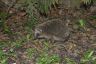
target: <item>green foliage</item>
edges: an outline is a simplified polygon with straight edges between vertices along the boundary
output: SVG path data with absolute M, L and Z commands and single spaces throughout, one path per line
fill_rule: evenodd
M 10 41 L 10 44 L 12 48 L 15 47 L 13 48 L 18 48 L 22 46 L 24 43 L 28 42 L 31 38 L 31 34 L 27 34 L 27 35 L 22 37 L 19 39 L 14 41 Z
M 5 21 L 7 16 L 7 13 L 3 12 L 0 12 L 0 27 L 3 27 L 5 25 Z
M 36 12 L 36 9 L 40 11 L 42 13 L 47 13 L 48 11 L 49 9 L 50 11 L 52 4 L 55 8 L 56 4 L 60 3 L 58 1 L 60 0 L 28 0 L 25 2 L 27 2 L 29 6 L 31 6 L 31 9 L 35 10 Z M 30 8 L 30 7 L 29 7 L 29 8 Z
M 6 22 L 6 18 L 10 15 L 6 12 L 0 12 L 0 27 L 4 29 L 3 30 L 4 32 L 9 34 L 10 32 L 11 34 L 11 31 L 7 25 Z
M 81 18 L 77 24 L 78 26 L 78 30 L 79 28 L 82 32 L 82 30 L 85 31 L 86 30 L 85 26 L 86 28 L 86 21 L 82 19 Z
M 16 51 L 14 49 L 21 47 L 22 45 L 23 44 L 28 41 L 29 41 L 30 37 L 30 35 L 29 35 L 25 36 L 25 37 L 18 40 L 12 41 L 4 41 L 6 42 L 0 41 L 0 64 L 8 64 L 8 63 L 7 60 L 8 62 L 8 57 L 12 57 L 16 58 L 17 56 L 16 55 Z M 30 56 L 32 52 L 31 53 L 31 49 L 30 48 L 28 52 L 29 54 Z M 9 49 L 5 52 L 1 49 L 4 49 L 5 48 Z
M 43 49 L 41 49 L 41 53 L 40 53 L 38 58 L 37 56 L 36 63 L 37 64 L 56 64 L 57 63 L 58 64 L 60 62 L 60 58 L 58 54 L 49 54 L 50 47 L 51 47 L 48 41 L 45 41 L 42 46 L 43 46 Z
M 92 15 L 94 16 L 90 16 L 91 19 L 96 19 L 96 15 Z
M 57 2 L 60 0 L 39 0 L 38 7 L 39 11 L 41 11 L 43 13 L 47 13 L 48 11 L 49 9 L 50 11 L 52 4 L 55 8 L 56 6 L 54 5 L 59 3 Z
M 27 12 L 29 17 L 27 25 L 32 28 L 36 25 L 40 17 L 40 13 L 42 13 L 47 14 L 49 10 L 50 10 L 52 5 L 55 7 L 55 4 L 58 3 L 58 0 L 25 0 L 25 3 L 27 7 Z
M 85 3 L 83 4 L 89 4 L 94 0 L 81 0 Z
M 8 58 L 7 57 L 5 53 L 1 50 L 0 51 L 0 64 L 8 64 L 7 61 Z
M 28 48 L 26 52 L 27 52 L 27 55 L 29 59 L 33 59 L 32 58 L 34 55 L 36 51 L 34 48 Z
M 93 55 L 94 51 L 92 50 L 88 50 L 88 51 L 84 53 L 84 56 L 81 60 L 81 64 L 85 64 L 89 62 L 93 63 L 91 64 L 96 64 L 96 56 Z
M 26 10 L 28 14 L 28 21 L 27 25 L 31 28 L 32 28 L 36 25 L 34 24 L 37 24 L 37 19 L 35 14 L 36 11 L 34 6 L 35 0 L 34 1 L 32 4 L 32 2 L 33 0 L 26 0 L 25 4 L 26 2 L 27 4 L 28 5 Z M 35 9 L 35 12 L 34 11 Z
M 79 26 L 84 28 L 86 24 L 85 20 L 81 19 L 79 21 Z
M 67 64 L 76 64 L 76 62 L 70 58 L 66 57 L 64 59 L 66 63 Z
M 7 16 L 7 13 L 5 12 L 0 12 L 0 16 L 1 20 L 5 20 Z
M 96 64 L 96 56 L 92 54 L 94 54 L 94 51 L 93 50 L 89 50 L 87 51 L 86 51 L 81 59 L 80 64 Z M 77 64 L 75 61 L 70 58 L 66 57 L 64 59 L 66 63 L 67 64 Z
M 58 64 L 60 60 L 59 56 L 54 54 L 50 56 L 47 54 L 44 54 L 40 55 L 41 56 L 37 59 L 37 63 L 35 64 L 56 64 L 57 63 Z

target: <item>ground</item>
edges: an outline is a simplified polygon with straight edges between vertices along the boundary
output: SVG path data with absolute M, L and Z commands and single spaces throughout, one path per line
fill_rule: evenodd
M 33 39 L 34 33 L 34 26 L 33 28 L 29 28 L 26 23 L 27 23 L 27 15 L 26 11 L 18 10 L 19 11 L 14 11 L 16 9 L 13 8 L 9 11 L 13 11 L 15 12 L 15 14 L 12 14 L 6 21 L 6 23 L 11 32 L 4 32 L 2 28 L 0 28 L 0 62 L 2 64 L 81 64 L 96 64 L 96 30 L 95 26 L 96 24 L 96 18 L 93 18 L 93 16 L 95 17 L 96 15 L 93 15 L 96 13 L 94 12 L 90 12 L 90 10 L 82 10 L 76 11 L 78 10 L 74 10 L 62 9 L 64 8 L 54 10 L 54 9 L 48 14 L 47 18 L 52 17 L 68 17 L 69 20 L 71 20 L 70 23 L 70 29 L 72 29 L 72 32 L 68 40 L 69 41 L 67 41 L 63 43 L 52 43 L 51 41 L 45 40 L 35 40 Z M 40 16 L 44 19 L 46 18 L 44 16 Z M 41 21 L 42 19 L 37 23 L 42 23 Z

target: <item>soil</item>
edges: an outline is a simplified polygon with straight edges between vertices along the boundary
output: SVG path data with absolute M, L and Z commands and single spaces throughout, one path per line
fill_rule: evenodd
M 72 31 L 71 35 L 68 40 L 68 41 L 61 43 L 53 43 L 49 41 L 49 46 L 50 44 L 49 48 L 50 48 L 48 52 L 48 54 L 59 54 L 59 56 L 60 56 L 62 60 L 61 60 L 60 64 L 66 64 L 63 59 L 63 58 L 67 56 L 73 59 L 78 63 L 76 64 L 79 64 L 81 58 L 85 52 L 86 51 L 90 49 L 94 50 L 94 55 L 96 55 L 96 28 L 94 28 L 96 24 L 96 19 L 91 19 L 88 17 L 95 15 L 96 13 L 96 8 L 95 11 L 86 10 L 78 9 L 80 10 L 74 9 L 75 10 L 71 9 L 67 9 L 61 8 L 59 6 L 59 9 L 53 10 L 48 14 L 47 18 L 53 17 L 57 18 L 55 17 L 60 17 L 64 18 L 63 17 L 68 19 L 72 21 L 70 21 L 70 26 L 69 26 Z M 42 40 L 35 40 L 31 39 L 31 40 L 25 43 L 19 48 L 14 49 L 16 52 L 17 57 L 16 58 L 12 57 L 9 57 L 9 61 L 8 59 L 9 64 L 15 63 L 18 64 L 35 64 L 36 58 L 38 57 L 39 53 L 41 53 L 43 51 L 44 45 L 44 41 Z M 6 34 L 1 30 L 3 29 L 0 29 L 1 33 L 0 31 L 0 41 L 2 41 L 17 40 L 24 36 L 25 36 L 30 32 L 27 32 L 24 25 L 27 23 L 27 16 L 25 11 L 18 10 L 20 11 L 13 12 L 16 14 L 14 14 L 10 17 L 7 19 L 6 23 L 10 29 L 11 29 L 12 33 L 19 33 L 18 35 L 16 34 L 11 34 L 11 35 Z M 33 55 L 32 59 L 29 59 L 25 50 L 29 48 L 34 48 L 38 51 L 34 52 L 37 53 Z M 78 21 L 80 21 L 77 19 L 83 19 L 87 20 L 86 25 L 83 27 L 79 27 L 78 25 Z M 40 16 L 44 19 L 46 19 L 46 17 L 42 16 Z M 15 10 L 13 7 L 10 11 Z M 42 20 L 41 18 L 40 22 Z M 5 50 L 7 49 L 5 48 L 4 48 Z M 10 48 L 9 46 L 8 48 Z

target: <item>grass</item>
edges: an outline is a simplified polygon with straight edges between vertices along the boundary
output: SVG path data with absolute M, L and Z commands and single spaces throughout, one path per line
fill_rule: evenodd
M 1 41 L 0 44 L 0 64 L 8 64 L 8 58 L 12 57 L 16 58 L 17 57 L 16 50 L 14 49 L 22 47 L 23 44 L 30 40 L 30 35 L 26 35 L 26 37 L 24 37 L 18 40 L 12 41 Z
M 96 64 L 96 56 L 94 54 L 94 50 L 89 50 L 85 52 L 83 58 L 81 60 L 81 64 L 88 64 L 86 63 Z
M 36 53 L 36 49 L 34 48 L 29 48 L 25 51 L 27 52 L 27 56 L 29 59 L 33 59 L 32 58 Z
M 50 53 L 49 50 L 51 47 L 49 42 L 48 41 L 45 41 L 40 43 L 35 42 L 38 44 L 40 44 L 40 47 L 42 44 L 42 46 L 39 50 L 38 46 L 37 48 L 28 48 L 26 49 L 27 55 L 28 58 L 32 60 L 32 59 L 34 56 L 34 55 L 38 54 L 36 58 L 36 64 L 59 64 L 61 57 L 60 59 L 59 55 L 54 53 L 50 54 L 48 53 Z M 13 42 L 14 41 L 4 42 L 0 42 L 0 64 L 8 64 L 8 59 L 9 57 L 13 57 L 16 58 L 17 56 L 16 51 L 13 49 L 20 48 L 22 45 L 23 44 L 27 42 L 31 39 L 31 35 L 29 34 L 27 35 L 25 35 L 27 36 L 19 40 L 17 40 Z M 81 60 L 80 63 L 81 64 L 86 64 L 90 62 L 92 63 L 90 64 L 96 64 L 96 56 L 93 54 L 95 53 L 94 50 L 89 50 L 85 52 L 83 56 L 80 60 Z M 64 60 L 66 63 L 67 64 L 76 64 L 76 63 L 73 59 L 66 57 L 65 56 Z M 8 51 L 6 52 L 5 53 L 4 48 L 8 48 Z M 37 49 L 38 47 L 38 51 Z
M 40 57 L 37 58 L 37 60 L 36 64 L 59 64 L 60 58 L 59 56 L 55 54 L 51 55 L 45 54 L 41 54 Z
M 67 64 L 76 64 L 76 63 L 73 59 L 66 57 L 64 59 L 66 63 Z
M 15 50 L 14 51 L 15 47 L 17 47 L 17 45 L 14 45 L 14 43 L 16 44 L 16 42 L 0 42 L 0 45 L 1 47 L 0 47 L 0 64 L 8 64 L 8 59 L 9 57 L 16 57 L 16 53 Z M 3 44 L 1 45 L 1 44 Z M 14 46 L 16 46 L 14 47 Z M 5 44 L 6 43 L 6 44 Z
M 17 51 L 14 49 L 22 47 L 23 45 L 24 44 L 30 41 L 33 37 L 33 33 L 31 31 L 34 27 L 38 22 L 38 18 L 37 20 L 38 15 L 37 17 L 33 15 L 35 14 L 32 13 L 38 14 L 36 10 L 34 8 L 35 8 L 33 4 L 37 4 L 35 2 L 31 2 L 31 0 L 29 0 L 30 1 L 26 4 L 29 4 L 26 11 L 28 14 L 28 18 L 29 16 L 27 24 L 29 27 L 30 28 L 27 28 L 30 34 L 26 34 L 28 35 L 22 37 L 21 39 L 13 41 L 1 42 L 0 43 L 0 64 L 8 64 L 8 58 L 12 56 L 12 57 L 16 58 L 17 57 L 17 53 L 16 55 Z M 34 55 L 38 54 L 38 56 L 36 58 L 36 64 L 59 64 L 59 63 L 61 59 L 58 54 L 52 53 L 50 55 L 50 51 L 49 51 L 51 48 L 50 43 L 47 41 L 43 42 L 40 43 L 36 42 L 35 43 L 40 47 L 31 48 L 27 48 L 26 50 L 28 59 L 32 59 L 34 56 Z M 91 62 L 91 64 L 96 64 L 96 56 L 94 54 L 94 50 L 89 50 L 87 51 L 86 51 L 81 59 L 80 64 L 87 64 Z M 37 6 L 39 11 L 42 13 L 46 13 L 46 15 L 49 9 L 50 11 L 52 3 L 55 8 L 55 4 L 58 4 L 58 0 L 48 0 L 50 1 L 46 0 L 43 4 L 43 2 L 38 3 L 42 6 Z M 7 26 L 5 21 L 8 15 L 5 13 L 0 13 L 0 19 L 1 17 L 0 22 L 0 26 L 3 27 L 4 32 L 7 33 L 11 33 L 11 32 L 8 26 Z M 66 57 L 64 59 L 66 63 L 67 64 L 76 64 L 76 63 L 73 59 Z M 85 24 L 85 20 L 81 19 L 79 21 L 79 27 L 81 28 L 85 28 L 86 22 Z M 84 0 L 84 1 L 87 5 L 88 1 L 90 3 L 91 0 L 86 0 L 86 1 Z M 96 16 L 91 17 L 95 19 L 96 19 Z M 37 2 L 40 0 L 32 0 L 33 1 L 37 1 Z M 47 4 L 47 1 L 50 3 L 51 4 Z M 6 47 L 7 49 L 7 50 L 5 49 Z M 35 12 L 33 11 L 35 10 Z M 31 27 L 32 29 L 30 29 Z
M 79 21 L 79 26 L 84 28 L 86 24 L 85 20 L 81 19 Z
M 50 45 L 48 41 L 43 41 L 45 42 L 41 42 L 37 44 L 41 44 L 37 46 L 39 47 L 29 48 L 25 51 L 27 51 L 27 56 L 30 58 L 28 59 L 32 59 L 34 56 L 35 55 L 37 54 L 36 59 L 36 64 L 56 64 L 57 63 L 58 64 L 60 60 L 60 58 L 58 54 L 52 53 L 54 54 L 49 54 L 50 52 L 49 51 Z M 41 47 L 41 45 L 42 45 L 42 46 Z M 38 48 L 38 49 L 37 50 L 37 48 Z
M 6 54 L 3 54 L 5 53 L 1 50 L 0 51 L 0 64 L 7 64 L 8 56 L 7 58 Z
M 47 41 L 43 41 L 45 42 L 39 42 L 41 43 L 35 42 L 33 42 L 37 45 L 41 47 L 39 47 L 27 48 L 25 52 L 27 52 L 27 55 L 28 59 L 32 59 L 31 60 L 35 58 L 32 58 L 36 55 L 38 56 L 34 59 L 36 59 L 36 64 L 59 64 L 59 63 L 61 59 L 58 54 L 52 53 L 50 55 L 50 51 L 49 51 L 51 48 L 51 46 L 49 42 Z M 14 49 L 22 47 L 22 45 L 30 41 L 31 39 L 32 41 L 33 36 L 32 32 L 28 29 L 29 30 L 29 34 L 27 34 L 27 35 L 22 37 L 21 39 L 13 41 L 1 42 L 0 43 L 0 64 L 8 64 L 8 59 L 9 57 L 13 57 L 16 58 L 17 57 L 16 50 Z M 96 64 L 96 56 L 94 54 L 94 50 L 89 50 L 85 52 L 83 56 L 80 60 L 81 60 L 80 63 L 81 64 L 86 64 L 90 62 L 92 63 L 90 64 Z M 67 64 L 76 64 L 76 63 L 73 59 L 66 57 L 63 59 L 66 63 Z M 5 53 L 4 48 L 8 48 L 8 51 L 6 52 Z
M 9 27 L 8 27 L 6 23 L 7 17 L 10 15 L 6 12 L 0 12 L 0 27 L 3 28 L 3 32 L 9 34 L 11 33 L 11 31 Z
M 43 47 L 41 48 L 43 48 L 41 54 L 40 52 L 39 56 L 36 60 L 36 64 L 59 64 L 60 58 L 58 54 L 52 53 L 54 54 L 49 54 L 50 52 L 49 51 L 51 47 L 48 41 L 46 41 L 43 43 Z
M 27 48 L 26 50 L 28 59 L 30 59 L 33 60 L 31 59 L 35 56 L 34 55 L 38 54 L 38 56 L 36 58 L 36 64 L 59 64 L 61 57 L 60 59 L 59 55 L 54 53 L 50 54 L 49 49 L 51 49 L 50 43 L 47 41 L 45 41 L 40 43 L 36 42 L 35 43 L 39 46 L 41 46 L 41 48 L 35 47 L 36 48 Z M 8 58 L 12 56 L 12 57 L 16 58 L 17 56 L 16 51 L 14 49 L 22 47 L 22 45 L 30 41 L 31 39 L 32 41 L 33 35 L 33 34 L 30 28 L 28 27 L 26 28 L 29 34 L 27 34 L 27 35 L 22 37 L 21 39 L 13 41 L 1 42 L 0 43 L 0 64 L 8 64 Z M 87 52 L 83 54 L 85 55 L 81 58 L 80 64 L 87 64 L 89 62 L 93 63 L 91 64 L 96 64 L 96 56 L 94 56 L 94 50 L 88 50 L 90 51 L 85 51 Z M 66 63 L 67 64 L 76 64 L 76 63 L 73 59 L 66 57 L 64 59 Z M 82 20 L 79 20 L 79 26 L 83 28 L 85 27 L 85 25 L 84 20 L 80 19 Z M 28 23 L 32 26 L 29 27 L 33 27 L 35 24 L 35 20 L 34 21 L 33 19 L 32 24 Z M 8 51 L 6 52 L 2 49 L 7 48 L 8 48 Z M 36 49 L 38 48 L 38 50 Z

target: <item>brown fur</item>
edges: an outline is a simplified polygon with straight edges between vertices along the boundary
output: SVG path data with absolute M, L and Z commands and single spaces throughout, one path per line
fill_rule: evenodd
M 69 36 L 70 32 L 69 27 L 68 29 L 68 24 L 66 23 L 68 23 L 66 19 L 66 21 L 58 19 L 51 19 L 53 20 L 49 20 L 43 23 L 38 25 L 37 27 L 36 25 L 35 32 L 35 36 L 37 39 L 40 38 L 42 39 L 43 38 L 51 40 L 60 41 L 65 41 L 65 39 Z

